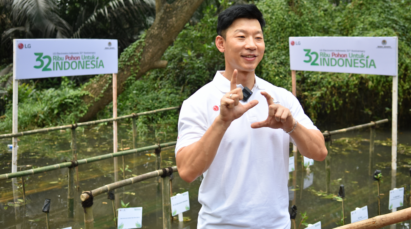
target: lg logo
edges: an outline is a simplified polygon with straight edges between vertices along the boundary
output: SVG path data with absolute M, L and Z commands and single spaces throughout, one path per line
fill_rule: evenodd
M 27 48 L 31 48 L 31 44 L 27 44 L 25 45 L 21 43 L 19 43 L 18 46 L 19 49 Z
M 301 45 L 300 41 L 294 42 L 296 41 L 291 41 L 290 45 L 291 43 L 291 46 L 297 45 Z

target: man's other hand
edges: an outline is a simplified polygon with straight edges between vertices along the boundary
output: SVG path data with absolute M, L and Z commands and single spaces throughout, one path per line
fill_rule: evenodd
M 266 92 L 261 92 L 262 95 L 266 98 L 269 108 L 268 116 L 266 120 L 264 121 L 252 123 L 251 127 L 254 128 L 269 127 L 274 129 L 278 129 L 280 128 L 284 130 L 286 132 L 288 132 L 292 130 L 295 123 L 294 124 L 295 121 L 291 114 L 290 110 L 279 104 L 274 103 L 274 101 L 272 97 Z

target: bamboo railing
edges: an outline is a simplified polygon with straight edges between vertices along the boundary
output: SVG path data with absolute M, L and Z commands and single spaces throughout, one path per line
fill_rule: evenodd
M 364 128 L 376 126 L 376 125 L 388 122 L 388 119 L 385 119 L 377 121 L 368 123 L 346 128 L 332 131 L 327 131 L 323 132 L 324 137 L 325 136 L 328 136 L 337 134 L 344 133 L 346 132 L 355 130 Z
M 181 107 L 168 107 L 170 108 L 165 108 L 151 111 L 143 112 L 135 114 L 134 113 L 132 114 L 115 118 L 104 119 L 93 121 L 86 122 L 74 124 L 47 128 L 27 131 L 21 132 L 14 134 L 6 134 L 0 135 L 0 139 L 7 138 L 29 135 L 53 131 L 67 129 L 71 129 L 76 127 L 92 125 L 107 122 L 116 121 L 124 119 L 133 118 L 140 116 L 152 114 L 165 111 L 178 109 Z
M 342 226 L 336 228 L 339 229 L 375 229 L 405 221 L 411 219 L 411 208 L 407 208 L 402 210 L 401 210 L 383 215 L 378 216 L 368 219 Z
M 123 187 L 146 180 L 151 178 L 158 177 L 164 175 L 164 169 L 160 169 L 134 177 L 108 184 L 98 188 L 91 191 L 86 191 L 81 194 L 80 199 L 81 199 L 85 214 L 84 215 L 84 223 L 85 229 L 94 229 L 93 203 L 92 200 L 97 196 L 117 189 Z M 171 178 L 169 181 L 166 177 L 162 177 L 161 187 L 162 193 L 162 206 L 163 218 L 162 216 L 163 224 L 163 229 L 171 229 L 171 217 L 170 188 Z M 177 166 L 170 167 L 173 172 L 177 172 Z M 166 171 L 170 172 L 167 167 Z M 85 202 L 90 201 L 87 203 Z
M 12 178 L 25 176 L 34 174 L 49 171 L 51 171 L 62 168 L 67 168 L 72 166 L 72 162 L 65 162 L 57 164 L 46 166 L 34 169 L 17 172 L 13 173 L 1 174 L 0 176 L 0 180 L 8 179 Z M 159 147 L 158 145 L 155 145 L 129 150 L 97 156 L 89 158 L 78 160 L 73 160 L 73 162 L 77 162 L 78 165 L 89 163 L 102 160 L 109 158 L 121 156 L 144 151 L 149 150 L 157 149 Z M 388 122 L 388 119 L 378 121 L 360 125 L 333 131 L 326 131 L 322 133 L 325 137 L 333 135 L 363 128 L 371 127 L 380 124 Z M 116 119 L 127 117 L 127 118 L 134 117 L 141 115 L 150 114 L 162 111 L 176 109 L 176 107 L 172 107 L 148 112 L 145 112 L 134 115 L 123 116 Z M 176 142 L 171 142 L 167 143 L 160 144 L 161 147 L 171 146 L 176 144 Z M 104 121 L 109 121 L 114 119 L 97 120 L 96 122 L 100 123 Z M 133 133 L 135 132 L 134 123 L 133 124 Z M 26 132 L 22 132 L 18 134 L 25 133 Z M 72 127 L 70 124 L 70 128 Z
M 160 148 L 176 145 L 175 140 L 174 142 L 162 143 L 162 144 L 143 147 L 135 149 L 127 150 L 114 153 L 111 153 L 97 156 L 83 159 L 71 162 L 65 162 L 57 164 L 42 167 L 23 171 L 13 173 L 9 173 L 0 175 L 0 180 L 2 180 L 31 175 L 48 171 L 52 171 L 58 169 L 71 167 L 73 164 L 80 165 L 99 161 L 107 159 L 126 155 L 145 151 L 150 150 L 154 150 Z

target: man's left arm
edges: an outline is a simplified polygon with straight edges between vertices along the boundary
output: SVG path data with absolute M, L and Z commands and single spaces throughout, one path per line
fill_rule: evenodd
M 325 142 L 323 134 L 318 130 L 308 129 L 299 123 L 293 117 L 292 121 L 293 120 L 295 127 L 290 135 L 293 139 L 296 144 L 298 149 L 303 156 L 313 159 L 317 161 L 323 161 L 326 157 L 328 152 L 325 146 Z
M 250 126 L 253 128 L 269 127 L 275 129 L 283 129 L 286 133 L 290 133 L 291 138 L 293 139 L 297 146 L 301 154 L 309 158 L 313 159 L 317 161 L 322 161 L 327 157 L 328 152 L 325 146 L 325 142 L 322 133 L 318 130 L 312 129 L 308 129 L 303 125 L 299 123 L 293 116 L 289 109 L 279 104 L 274 103 L 273 98 L 266 92 L 261 92 L 262 96 L 266 97 L 269 108 L 269 113 L 267 119 L 264 121 L 254 123 Z

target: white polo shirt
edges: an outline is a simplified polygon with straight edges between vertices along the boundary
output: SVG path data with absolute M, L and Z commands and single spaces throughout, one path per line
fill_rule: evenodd
M 210 167 L 204 174 L 204 178 L 200 186 L 198 200 L 202 205 L 198 220 L 198 228 L 203 229 L 271 228 L 276 229 L 290 228 L 290 218 L 288 210 L 288 169 L 290 136 L 281 129 L 264 128 L 256 129 L 251 128 L 252 123 L 265 120 L 268 115 L 268 105 L 265 97 L 259 93 L 265 90 L 282 105 L 290 110 L 293 116 L 299 123 L 309 129 L 317 129 L 305 114 L 298 100 L 289 91 L 271 84 L 255 76 L 256 80 L 251 96 L 248 101 L 258 100 L 259 104 L 252 108 L 239 118 L 233 121 L 227 130 L 221 142 L 216 155 Z M 212 82 L 205 85 L 184 102 L 180 113 L 178 127 L 178 138 L 175 152 L 199 140 L 210 126 L 219 114 L 220 101 L 223 95 L 230 91 L 230 81 L 219 72 L 217 72 Z

